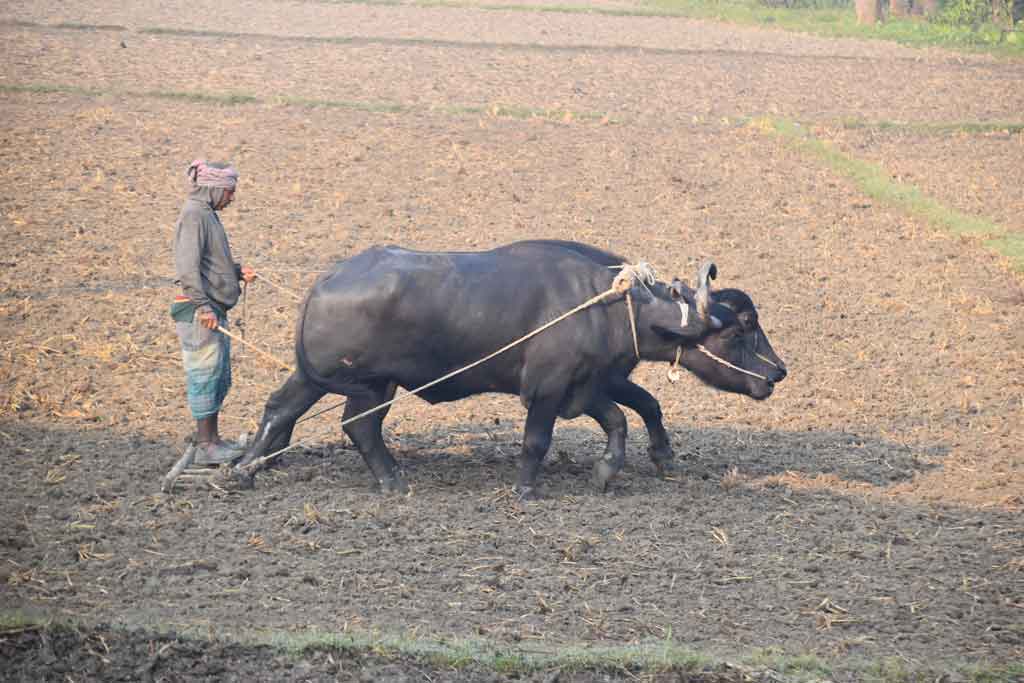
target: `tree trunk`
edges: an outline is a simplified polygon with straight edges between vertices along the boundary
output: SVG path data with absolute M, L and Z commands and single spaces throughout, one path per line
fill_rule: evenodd
M 890 0 L 889 5 L 889 13 L 891 17 L 904 17 L 909 15 L 909 0 Z
M 861 25 L 873 25 L 882 19 L 881 4 L 881 0 L 856 0 L 857 23 Z
M 1005 26 L 1012 29 L 1013 25 L 1012 12 L 1012 3 L 1005 0 L 991 0 L 992 15 L 991 20 L 994 25 L 999 26 Z
M 939 9 L 939 0 L 918 0 L 922 11 L 922 14 L 926 17 L 932 17 L 936 15 Z

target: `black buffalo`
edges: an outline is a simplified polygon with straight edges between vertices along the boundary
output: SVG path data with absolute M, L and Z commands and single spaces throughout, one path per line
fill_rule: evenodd
M 260 458 L 288 446 L 295 421 L 326 393 L 347 395 L 344 420 L 391 400 L 399 386 L 409 391 L 484 357 L 608 289 L 625 259 L 576 242 L 526 241 L 483 252 L 426 253 L 391 246 L 374 247 L 336 265 L 317 280 L 301 308 L 296 337 L 297 369 L 269 399 L 255 440 L 234 471 L 249 479 Z M 702 270 L 696 291 L 679 282 L 635 282 L 630 290 L 640 359 L 636 355 L 626 299 L 619 293 L 581 311 L 496 357 L 418 394 L 433 405 L 491 391 L 518 395 L 527 410 L 517 489 L 524 498 L 534 495 L 537 475 L 550 444 L 555 420 L 586 414 L 598 422 L 607 435 L 607 451 L 594 464 L 593 484 L 602 491 L 624 462 L 627 421 L 618 403 L 634 410 L 643 418 L 650 437 L 649 455 L 661 473 L 671 466 L 673 455 L 657 400 L 628 377 L 640 360 L 677 362 L 712 387 L 765 400 L 787 373 L 758 323 L 757 311 L 747 294 L 733 288 L 709 292 L 708 280 L 716 270 L 710 264 Z M 398 467 L 381 436 L 386 408 L 344 426 L 383 491 L 407 491 Z

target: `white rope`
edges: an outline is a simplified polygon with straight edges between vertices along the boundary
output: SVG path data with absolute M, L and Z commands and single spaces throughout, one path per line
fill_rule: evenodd
M 261 273 L 257 271 L 256 277 L 277 289 L 291 296 L 297 301 L 301 301 L 303 297 L 298 293 L 271 280 Z
M 681 378 L 681 372 L 679 369 L 679 364 L 682 353 L 682 346 L 678 346 L 676 352 L 675 358 L 667 374 L 667 379 L 672 383 L 678 382 Z
M 768 358 L 755 351 L 753 354 L 763 361 L 776 368 L 780 368 L 779 365 Z
M 729 368 L 742 373 L 762 380 L 768 382 L 768 378 L 763 375 L 750 371 L 732 364 L 717 356 L 708 350 L 703 345 L 697 344 L 696 348 L 717 362 Z
M 272 361 L 277 365 L 289 371 L 294 371 L 293 367 L 268 353 L 252 342 L 247 341 L 243 338 L 233 334 L 219 324 L 215 329 L 228 337 L 241 343 L 247 347 L 255 351 L 261 356 Z
M 617 293 L 627 293 L 634 279 L 638 279 L 644 284 L 654 284 L 654 270 L 647 264 L 642 262 L 634 266 L 624 265 L 619 267 L 622 271 L 613 281 L 611 288 L 601 293 L 536 329 L 482 358 L 472 363 L 398 396 L 388 401 L 342 421 L 340 426 L 344 426 L 392 405 L 484 363 L 524 342 L 577 313 Z M 284 452 L 306 444 L 310 439 L 298 441 L 274 452 L 252 461 L 242 468 L 247 474 L 251 474 Z
M 623 277 L 631 286 L 633 281 L 638 282 L 646 287 L 653 285 L 657 282 L 657 275 L 655 269 L 647 262 L 641 261 L 636 264 L 623 264 L 616 266 L 609 266 L 609 269 L 617 270 L 621 271 L 619 276 L 617 276 L 616 281 Z
M 631 331 L 634 348 L 637 359 L 640 359 L 640 355 L 635 317 L 633 309 L 631 293 L 627 290 L 625 294 Z

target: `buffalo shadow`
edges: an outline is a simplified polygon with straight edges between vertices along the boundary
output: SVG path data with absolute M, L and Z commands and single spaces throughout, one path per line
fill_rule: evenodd
M 679 471 L 677 476 L 716 480 L 734 469 L 749 479 L 796 473 L 811 478 L 822 475 L 883 487 L 912 479 L 916 475 L 939 467 L 949 448 L 941 443 L 916 447 L 847 431 L 767 431 L 704 427 L 669 429 Z M 489 488 L 514 483 L 522 440 L 522 420 L 491 420 L 409 430 L 384 427 L 385 441 L 411 483 L 420 481 L 460 482 L 471 487 Z M 550 450 L 544 462 L 541 484 L 552 494 L 552 474 L 588 478 L 592 461 L 603 454 L 606 440 L 599 427 L 587 428 L 585 417 L 575 421 L 557 422 Z M 328 434 L 320 446 L 298 448 L 285 454 L 273 465 L 285 472 L 297 472 L 306 467 L 336 468 L 357 483 L 368 484 L 370 475 L 357 451 L 339 429 L 335 438 Z M 632 429 L 628 437 L 626 463 L 616 482 L 631 477 L 655 476 L 654 466 L 647 455 L 647 436 L 643 429 Z

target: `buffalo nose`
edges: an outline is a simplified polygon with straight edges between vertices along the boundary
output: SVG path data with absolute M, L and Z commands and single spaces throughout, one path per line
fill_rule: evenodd
M 773 374 L 772 378 L 771 378 L 773 382 L 779 382 L 786 378 L 787 374 L 788 374 L 785 366 L 780 365 Z

